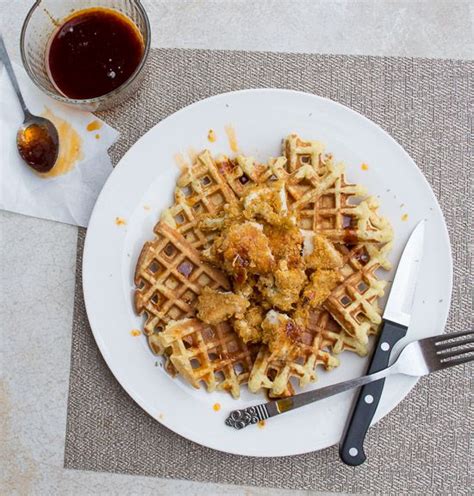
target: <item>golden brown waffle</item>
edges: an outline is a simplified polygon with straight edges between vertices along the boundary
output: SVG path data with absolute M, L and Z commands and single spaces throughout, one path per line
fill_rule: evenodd
M 324 153 L 324 145 L 317 141 L 304 141 L 296 134 L 291 134 L 283 140 L 283 152 L 287 159 L 289 172 L 292 172 L 308 164 L 318 171 L 320 167 L 322 156 Z
M 163 212 L 162 219 L 181 234 L 194 248 L 199 249 L 205 248 L 210 245 L 215 236 L 213 231 L 202 231 L 199 227 L 199 217 L 204 214 L 218 215 L 223 209 L 224 205 L 236 202 L 236 197 L 218 170 L 216 164 L 207 149 L 197 157 L 196 161 L 190 169 L 182 174 L 178 179 L 175 191 L 175 202 L 173 206 Z
M 332 155 L 324 154 L 324 145 L 315 141 L 303 141 L 297 134 L 293 134 L 284 139 L 283 150 L 287 160 L 287 169 L 292 173 L 287 185 L 290 198 L 294 200 L 293 207 L 299 211 L 299 227 L 308 230 L 313 230 L 324 235 L 333 242 L 354 243 L 366 241 L 375 242 L 389 242 L 392 237 L 392 231 L 388 222 L 377 214 L 378 202 L 373 198 L 363 199 L 366 191 L 360 185 L 346 183 L 343 164 L 334 164 Z
M 364 189 L 357 185 L 346 183 L 344 175 L 342 172 L 336 179 L 331 186 L 319 193 L 315 192 L 311 197 L 307 196 L 296 202 L 293 207 L 299 211 L 299 226 L 304 229 L 311 230 L 323 235 L 335 243 L 345 243 L 372 242 L 384 243 L 390 241 L 393 235 L 390 225 L 386 219 L 378 215 L 377 210 L 379 205 L 375 198 L 371 197 L 361 200 L 364 193 Z
M 174 205 L 163 213 L 161 221 L 155 227 L 156 239 L 145 244 L 137 264 L 135 302 L 137 312 L 146 316 L 145 331 L 154 352 L 167 355 L 171 369 L 177 371 L 196 388 L 203 382 L 209 391 L 221 389 L 230 391 L 234 397 L 239 397 L 240 385 L 248 382 L 250 391 L 266 390 L 274 398 L 294 393 L 292 382 L 297 381 L 302 388 L 316 379 L 316 367 L 320 364 L 329 369 L 339 364 L 337 354 L 345 350 L 363 355 L 367 353 L 368 335 L 377 331 L 381 318 L 377 300 L 383 293 L 385 282 L 378 279 L 374 271 L 381 267 L 388 270 L 390 264 L 386 258 L 392 236 L 391 225 L 377 213 L 378 204 L 374 198 L 366 198 L 363 188 L 346 182 L 343 164 L 336 164 L 318 141 L 304 141 L 293 133 L 283 141 L 284 156 L 269 160 L 268 164 L 261 164 L 249 157 L 223 158 L 214 161 L 208 151 L 201 153 L 191 168 L 180 176 L 177 183 Z M 300 228 L 313 231 L 332 241 L 343 257 L 344 263 L 340 271 L 342 283 L 332 291 L 322 308 L 311 309 L 304 330 L 284 353 L 272 345 L 245 345 L 228 321 L 211 327 L 195 317 L 197 297 L 205 286 L 218 290 L 228 290 L 230 286 L 225 275 L 202 261 L 214 239 L 220 233 L 228 218 L 234 223 L 241 216 L 249 195 L 240 202 L 255 186 L 267 184 L 274 181 L 280 181 L 285 207 L 296 212 L 296 222 Z
M 356 353 L 361 356 L 367 355 L 368 351 L 367 346 L 348 334 L 334 319 L 328 311 L 322 308 L 319 308 L 310 310 L 307 324 L 308 332 L 314 335 L 320 334 L 322 337 L 322 344 L 324 349 L 328 349 L 336 355 L 344 351 L 350 351 Z
M 161 332 L 168 322 L 195 315 L 195 302 L 203 287 L 207 286 L 216 289 L 228 289 L 228 282 L 226 277 L 219 271 L 205 263 L 200 258 L 199 253 L 185 240 L 181 234 L 161 220 L 154 228 L 155 240 L 145 243 L 137 263 L 135 274 L 135 281 L 136 289 L 134 299 L 135 309 L 139 315 L 144 314 L 146 318 L 144 326 L 144 332 L 148 337 L 150 345 L 155 353 L 161 353 L 156 337 L 157 333 Z
M 256 392 L 262 389 L 266 389 L 271 397 L 282 397 L 293 393 L 293 387 L 290 379 L 297 379 L 300 387 L 304 387 L 317 379 L 316 370 L 317 365 L 323 365 L 327 370 L 339 365 L 339 359 L 329 353 L 328 348 L 337 343 L 334 335 L 340 329 L 329 317 L 326 312 L 313 315 L 311 324 L 303 331 L 285 356 L 281 357 L 278 353 L 272 353 L 265 344 L 261 346 L 250 375 L 248 386 L 251 392 Z
M 230 159 L 227 157 L 222 157 L 217 160 L 217 167 L 222 177 L 239 198 L 243 196 L 246 192 L 254 186 L 266 181 L 265 173 L 267 169 L 266 165 L 258 164 L 253 158 L 249 157 L 238 156 L 234 159 Z
M 227 321 L 215 326 L 210 326 L 195 318 L 192 318 L 170 323 L 157 337 L 160 347 L 169 354 L 171 362 L 178 372 L 191 384 L 198 389 L 203 382 L 208 391 L 223 390 L 229 391 L 235 399 L 240 396 L 240 385 L 247 383 L 257 350 L 256 347 L 245 345 Z
M 391 248 L 391 244 L 379 245 L 372 243 L 365 243 L 352 246 L 345 246 L 341 248 L 345 262 L 340 272 L 344 280 L 334 289 L 324 303 L 324 307 L 343 328 L 351 336 L 359 343 L 366 346 L 368 339 L 368 335 L 376 333 L 381 322 L 381 310 L 378 304 L 378 299 L 383 295 L 386 281 L 378 279 L 375 271 L 380 268 L 388 270 L 392 267 L 386 256 Z

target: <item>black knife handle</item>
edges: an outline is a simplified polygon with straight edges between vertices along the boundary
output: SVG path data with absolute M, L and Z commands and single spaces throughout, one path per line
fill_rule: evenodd
M 361 388 L 341 442 L 339 448 L 340 457 L 344 463 L 353 466 L 361 465 L 366 459 L 363 447 L 365 437 L 374 416 L 382 394 L 385 379 L 380 380 L 366 385 Z M 395 343 L 405 336 L 407 328 L 390 321 L 384 321 L 367 373 L 371 374 L 387 367 L 389 362 L 390 354 Z

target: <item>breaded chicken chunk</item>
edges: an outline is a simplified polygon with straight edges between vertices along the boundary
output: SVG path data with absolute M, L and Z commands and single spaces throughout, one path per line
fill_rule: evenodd
M 242 296 L 229 292 L 222 292 L 206 287 L 205 287 L 198 298 L 197 309 L 197 317 L 207 324 L 215 325 L 225 321 L 231 317 L 242 318 L 246 310 L 250 304 L 248 300 Z
M 303 256 L 307 269 L 333 269 L 342 267 L 343 263 L 342 255 L 337 251 L 332 242 L 322 236 L 311 231 L 301 230 L 304 239 L 303 244 Z
M 238 284 L 245 283 L 248 274 L 266 274 L 272 271 L 275 266 L 275 259 L 270 249 L 269 241 L 263 232 L 263 227 L 257 223 L 248 221 L 241 224 L 234 224 L 229 229 L 224 231 L 214 243 L 211 250 L 217 258 L 221 260 L 224 270 L 233 277 Z
M 331 292 L 339 283 L 341 279 L 340 273 L 336 270 L 317 269 L 311 276 L 311 280 L 305 288 L 303 294 L 305 298 L 307 298 L 308 302 L 311 307 L 315 307 L 319 306 L 327 299 Z
M 279 264 L 277 270 L 273 273 L 259 279 L 258 287 L 263 297 L 272 305 L 283 311 L 288 311 L 292 309 L 294 305 L 299 299 L 301 291 L 307 281 L 306 275 L 303 269 L 299 268 L 289 269 L 286 261 L 282 260 Z

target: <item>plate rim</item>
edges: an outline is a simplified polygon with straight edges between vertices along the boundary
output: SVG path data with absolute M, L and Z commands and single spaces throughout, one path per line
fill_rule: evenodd
M 367 124 L 383 134 L 414 166 L 416 173 L 427 187 L 442 221 L 443 234 L 447 242 L 449 261 L 448 273 L 449 281 L 446 310 L 442 325 L 439 330 L 445 330 L 451 306 L 453 287 L 453 262 L 451 241 L 444 214 L 431 186 L 427 179 L 414 160 L 398 141 L 379 125 L 361 113 L 341 103 L 326 97 L 311 93 L 292 89 L 266 87 L 262 88 L 250 88 L 216 94 L 193 102 L 181 108 L 159 121 L 135 141 L 127 150 L 113 169 L 98 196 L 93 208 L 88 225 L 84 244 L 83 257 L 81 268 L 83 297 L 87 316 L 94 339 L 109 370 L 120 385 L 139 407 L 155 420 L 178 435 L 194 443 L 225 453 L 256 458 L 269 458 L 285 456 L 296 456 L 302 454 L 320 451 L 326 447 L 298 450 L 286 455 L 279 453 L 255 454 L 245 454 L 231 448 L 221 448 L 195 440 L 186 434 L 176 431 L 170 427 L 166 423 L 152 415 L 144 405 L 145 401 L 129 387 L 128 381 L 120 376 L 120 368 L 111 364 L 112 359 L 100 334 L 94 329 L 89 312 L 88 299 L 88 291 L 86 287 L 86 264 L 89 256 L 92 232 L 89 228 L 99 214 L 98 203 L 116 170 L 121 170 L 132 149 L 136 146 L 148 135 L 163 125 L 170 119 L 175 117 L 211 100 L 218 100 L 238 94 L 257 93 L 267 93 L 294 94 L 313 98 L 341 108 L 365 120 Z M 401 403 L 418 382 L 419 378 L 415 378 L 394 404 L 379 416 L 375 416 L 371 425 L 373 426 Z

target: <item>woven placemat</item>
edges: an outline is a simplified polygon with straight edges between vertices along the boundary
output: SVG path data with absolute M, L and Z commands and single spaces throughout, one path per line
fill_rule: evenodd
M 82 295 L 81 264 L 84 233 L 81 229 L 78 244 L 76 290 L 65 458 L 65 467 L 78 469 L 271 487 L 385 494 L 469 494 L 472 459 L 470 444 L 474 415 L 470 404 L 472 367 L 460 367 L 422 379 L 405 401 L 371 430 L 367 440 L 368 462 L 361 467 L 351 468 L 339 462 L 336 447 L 301 456 L 271 459 L 239 457 L 207 449 L 186 440 L 163 427 L 138 407 L 122 389 L 106 366 L 96 346 L 88 324 Z M 452 240 L 455 274 L 453 301 L 448 327 L 449 331 L 465 329 L 471 325 L 470 295 L 472 276 L 469 249 L 472 244 L 472 197 L 470 193 L 472 140 L 472 78 L 474 63 L 461 61 L 292 54 L 163 49 L 152 51 L 147 79 L 135 97 L 123 105 L 100 116 L 122 132 L 112 151 L 114 163 L 146 131 L 163 118 L 190 103 L 221 92 L 254 87 L 277 87 L 298 89 L 331 98 L 360 112 L 379 124 L 400 142 L 423 170 L 443 208 Z

